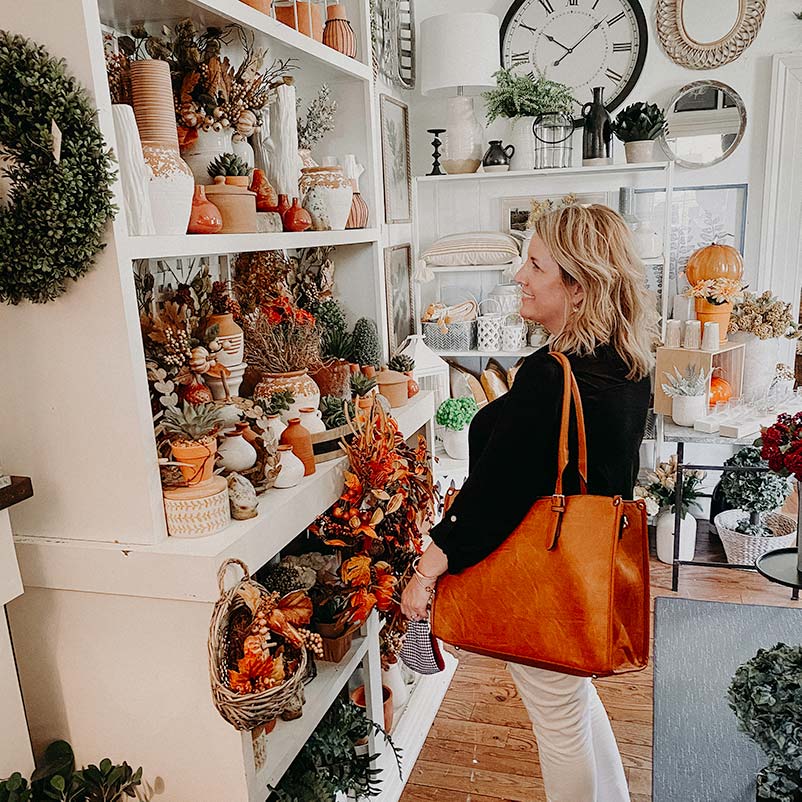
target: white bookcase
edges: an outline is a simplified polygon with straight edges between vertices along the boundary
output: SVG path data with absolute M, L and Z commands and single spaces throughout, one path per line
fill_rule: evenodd
M 126 31 L 144 21 L 152 32 L 189 16 L 202 26 L 236 22 L 253 32 L 269 58 L 294 58 L 297 94 L 308 101 L 324 81 L 339 102 L 337 128 L 324 144 L 327 154 L 354 153 L 366 169 L 360 187 L 370 210 L 370 228 L 356 231 L 129 238 L 123 211 L 117 215 L 95 269 L 55 303 L 0 308 L 6 381 L 0 382 L 0 410 L 14 425 L 0 430 L 0 454 L 16 472 L 34 477 L 37 496 L 14 511 L 11 518 L 25 594 L 8 605 L 9 618 L 34 749 L 62 736 L 73 744 L 78 764 L 109 757 L 143 766 L 146 778 L 162 777 L 170 802 L 264 802 L 268 784 L 277 782 L 357 665 L 365 672 L 368 714 L 381 722 L 382 702 L 377 617 L 370 618 L 343 664 L 319 664 L 319 675 L 308 686 L 302 719 L 279 723 L 268 737 L 265 761 L 257 766 L 250 734 L 234 731 L 213 708 L 209 686 L 206 642 L 212 610 L 218 595 L 215 574 L 222 560 L 236 555 L 254 571 L 283 549 L 341 494 L 345 457 L 326 462 L 293 489 L 269 491 L 261 500 L 259 516 L 201 540 L 167 538 L 132 267 L 135 259 L 209 256 L 247 251 L 336 245 L 337 292 L 353 317 L 373 316 L 382 334 L 387 331 L 381 244 L 381 184 L 377 100 L 370 64 L 369 0 L 344 0 L 358 43 L 358 60 L 350 59 L 236 0 L 35 0 L 0 0 L 0 14 L 12 29 L 46 46 L 52 55 L 60 57 L 97 103 L 99 126 L 112 149 L 115 143 L 100 26 Z M 447 673 L 419 682 L 394 729 L 396 742 L 404 751 L 406 780 L 457 663 L 450 659 Z M 434 410 L 432 393 L 422 393 L 396 414 L 401 431 L 408 437 L 431 422 Z M 403 788 L 380 741 L 370 743 L 385 770 L 384 802 L 396 802 Z M 123 197 L 117 185 L 115 202 L 122 211 Z

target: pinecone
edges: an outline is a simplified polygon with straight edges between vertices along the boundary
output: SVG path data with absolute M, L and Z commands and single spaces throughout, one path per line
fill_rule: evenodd
M 378 331 L 375 321 L 363 317 L 358 320 L 353 330 L 354 352 L 354 361 L 363 366 L 371 365 L 378 369 L 380 360 L 380 345 Z
M 388 369 L 403 373 L 413 370 L 415 365 L 414 359 L 408 355 L 402 354 L 397 354 L 390 359 L 388 363 Z
M 269 592 L 277 592 L 280 597 L 299 589 L 304 589 L 303 583 L 297 570 L 288 566 L 270 565 L 264 567 L 257 572 L 255 576 L 256 580 L 266 588 Z
M 207 169 L 209 176 L 213 178 L 217 176 L 247 176 L 249 172 L 249 168 L 246 162 L 234 153 L 224 153 L 211 162 Z

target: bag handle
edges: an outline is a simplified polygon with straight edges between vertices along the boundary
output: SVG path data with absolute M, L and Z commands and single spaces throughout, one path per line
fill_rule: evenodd
M 580 481 L 580 493 L 587 494 L 587 449 L 584 417 L 582 403 L 575 377 L 572 372 L 568 358 L 562 353 L 551 351 L 550 356 L 554 357 L 561 366 L 563 371 L 563 393 L 560 432 L 558 448 L 558 455 L 557 476 L 554 496 L 563 496 L 563 475 L 570 459 L 569 446 L 569 433 L 571 406 L 573 400 L 577 424 L 578 456 L 578 469 Z

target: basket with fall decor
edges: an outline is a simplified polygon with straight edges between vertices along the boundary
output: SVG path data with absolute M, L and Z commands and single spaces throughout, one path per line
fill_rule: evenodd
M 304 628 L 311 621 L 312 603 L 304 590 L 295 591 L 282 596 L 267 591 L 263 586 L 251 579 L 247 565 L 238 559 L 228 559 L 218 569 L 220 595 L 212 615 L 208 644 L 210 680 L 214 705 L 223 718 L 238 730 L 252 730 L 278 717 L 290 720 L 299 717 L 304 700 L 303 685 L 309 671 L 308 649 L 321 657 L 322 649 L 319 635 Z M 233 588 L 225 590 L 225 576 L 229 565 L 238 565 L 245 575 Z

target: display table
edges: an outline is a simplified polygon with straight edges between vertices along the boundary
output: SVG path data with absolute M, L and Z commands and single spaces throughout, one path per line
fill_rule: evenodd
M 802 573 L 799 569 L 798 548 L 785 548 L 769 552 L 761 556 L 756 563 L 756 568 L 760 574 L 770 581 L 792 588 L 794 592 L 794 599 L 798 598 L 798 593 L 802 586 Z

